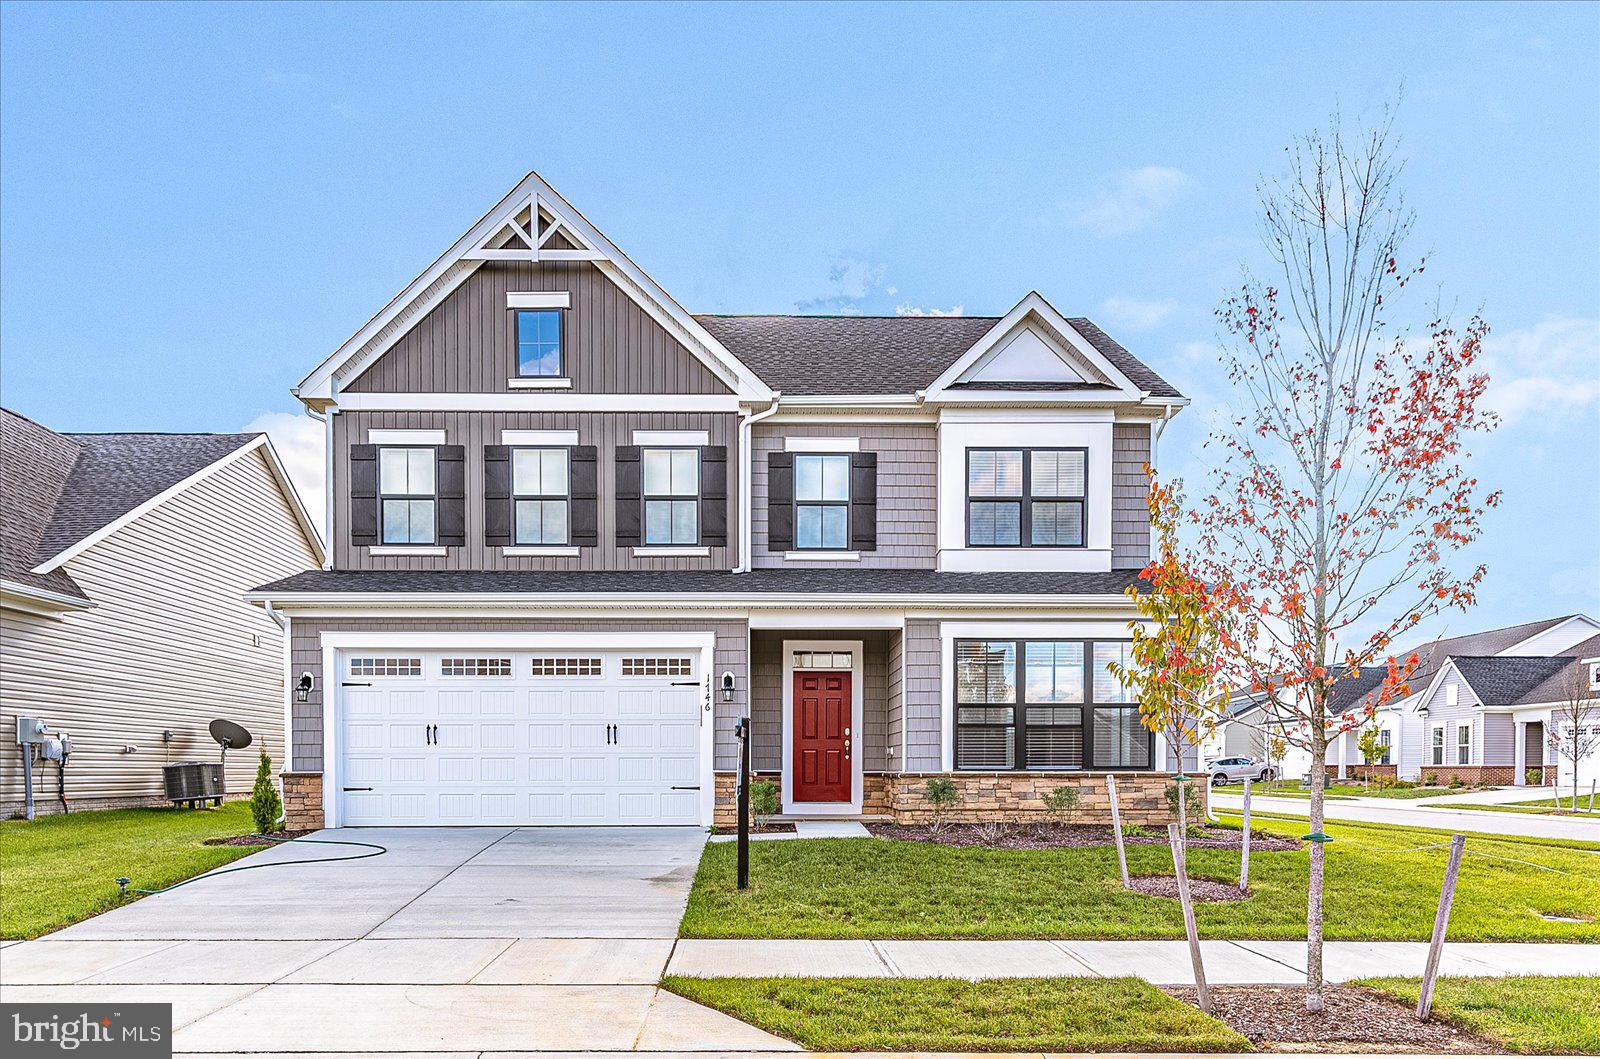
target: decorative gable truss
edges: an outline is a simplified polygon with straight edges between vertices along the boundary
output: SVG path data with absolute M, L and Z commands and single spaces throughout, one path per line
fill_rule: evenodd
M 1067 403 L 1078 401 L 1137 403 L 1149 397 L 1072 326 L 1070 322 L 1037 292 L 1030 292 L 949 368 L 926 390 L 927 401 L 951 404 L 966 402 L 996 403 L 1049 401 Z
M 454 244 L 316 368 L 293 392 L 314 410 L 336 404 L 342 386 L 361 374 L 487 261 L 589 261 L 641 307 L 742 400 L 770 401 L 772 391 L 640 268 L 538 175 L 531 172 Z

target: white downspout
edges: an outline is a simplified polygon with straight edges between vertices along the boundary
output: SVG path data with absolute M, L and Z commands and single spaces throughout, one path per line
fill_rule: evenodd
M 1176 412 L 1179 406 L 1168 404 L 1164 415 L 1156 424 L 1152 435 L 1150 457 L 1149 462 L 1153 472 L 1157 466 L 1157 452 L 1160 440 L 1166 428 L 1172 417 Z
M 292 640 L 291 619 L 277 611 L 270 600 L 265 600 L 264 607 L 266 614 L 280 627 L 283 639 L 282 649 L 284 682 L 284 742 L 283 759 L 280 772 L 292 771 L 292 749 L 293 717 Z M 283 824 L 286 820 L 286 803 L 276 822 Z
M 769 406 L 759 413 L 751 414 L 740 411 L 740 465 L 739 548 L 738 561 L 732 572 L 737 573 L 748 572 L 752 567 L 753 553 L 751 522 L 753 453 L 752 448 L 753 425 L 774 415 L 779 409 L 782 392 L 774 392 Z

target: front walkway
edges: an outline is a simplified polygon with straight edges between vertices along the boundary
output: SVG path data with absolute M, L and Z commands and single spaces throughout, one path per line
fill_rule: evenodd
M 277 866 L 211 876 L 120 908 L 38 940 L 7 945 L 0 959 L 0 1001 L 8 1002 L 160 1002 L 173 1004 L 174 1050 L 181 1053 L 587 1050 L 795 1050 L 793 1044 L 655 987 L 672 951 L 705 836 L 696 828 L 575 829 L 431 828 L 322 832 L 317 838 L 346 838 L 385 845 L 387 853 L 366 860 Z M 234 866 L 307 859 L 329 862 L 362 850 L 295 842 L 256 854 Z
M 1101 977 L 1136 976 L 1159 986 L 1193 985 L 1190 957 L 1185 941 L 847 941 L 825 940 L 681 940 L 668 965 L 668 973 L 696 977 L 939 977 L 976 979 L 1042 977 Z M 1538 975 L 1600 975 L 1600 946 L 1583 944 L 1446 943 L 1440 974 L 1469 976 Z M 1303 983 L 1306 969 L 1306 944 L 1302 941 L 1201 941 L 1207 981 L 1213 985 Z M 1330 982 L 1382 976 L 1421 976 L 1428 947 L 1424 942 L 1327 942 L 1324 951 L 1325 973 Z
M 1515 837 L 1600 841 L 1600 820 L 1478 810 L 1454 811 L 1442 806 L 1417 805 L 1401 800 L 1344 798 L 1325 801 L 1325 815 L 1328 820 L 1419 827 L 1455 832 L 1502 835 Z M 1310 812 L 1307 798 L 1262 796 L 1252 794 L 1252 810 L 1285 816 L 1306 818 Z M 1213 790 L 1210 801 L 1217 809 L 1237 815 L 1242 806 L 1242 794 Z M 1531 800 L 1541 797 L 1536 788 L 1526 797 Z

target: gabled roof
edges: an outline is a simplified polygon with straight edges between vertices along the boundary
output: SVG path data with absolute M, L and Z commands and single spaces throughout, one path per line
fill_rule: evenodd
M 3 579 L 14 585 L 89 602 L 62 567 L 68 560 L 193 483 L 260 448 L 297 517 L 315 554 L 321 555 L 321 541 L 288 476 L 265 434 L 58 433 L 2 408 L 0 422 L 4 427 L 4 489 L 0 496 L 0 553 L 4 560 Z
M 1512 705 L 1528 701 L 1526 695 L 1567 668 L 1573 660 L 1565 657 L 1517 656 L 1451 656 L 1450 661 L 1484 706 Z

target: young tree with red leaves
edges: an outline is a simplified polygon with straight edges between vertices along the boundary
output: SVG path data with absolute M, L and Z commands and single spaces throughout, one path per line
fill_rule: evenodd
M 1217 631 L 1217 676 L 1230 688 L 1250 690 L 1264 705 L 1256 725 L 1310 751 L 1307 1010 L 1323 1008 L 1324 795 L 1328 746 L 1407 688 L 1416 660 L 1395 661 L 1392 642 L 1444 607 L 1470 607 L 1485 568 L 1453 572 L 1451 554 L 1479 537 L 1484 510 L 1498 503 L 1465 468 L 1469 436 L 1494 428 L 1494 416 L 1478 407 L 1488 379 L 1474 369 L 1487 327 L 1477 316 L 1460 329 L 1436 313 L 1421 341 L 1390 320 L 1398 299 L 1423 269 L 1401 263 L 1411 219 L 1396 185 L 1399 171 L 1388 126 L 1348 139 L 1336 117 L 1328 131 L 1303 137 L 1290 149 L 1288 175 L 1261 188 L 1265 240 L 1274 267 L 1270 282 L 1248 278 L 1217 313 L 1225 331 L 1223 362 L 1236 390 L 1231 425 L 1211 437 L 1224 456 L 1212 469 L 1211 494 L 1191 516 L 1199 527 L 1197 545 L 1183 561 L 1189 576 L 1209 587 L 1209 620 Z M 1377 665 L 1387 668 L 1384 682 L 1356 708 L 1342 712 L 1333 705 L 1335 688 Z

